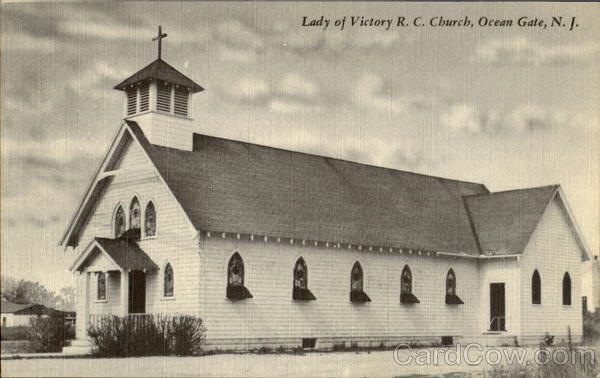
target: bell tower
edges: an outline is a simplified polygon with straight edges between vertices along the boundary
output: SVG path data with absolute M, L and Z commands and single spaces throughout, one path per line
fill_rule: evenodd
M 161 26 L 159 26 L 157 36 L 152 39 L 158 42 L 158 58 L 113 88 L 124 92 L 124 118 L 137 122 L 150 143 L 168 147 L 191 151 L 193 146 L 192 95 L 196 93 L 202 91 L 202 87 L 164 61 L 161 56 L 162 50 L 162 39 L 166 38 L 167 34 L 162 32 Z

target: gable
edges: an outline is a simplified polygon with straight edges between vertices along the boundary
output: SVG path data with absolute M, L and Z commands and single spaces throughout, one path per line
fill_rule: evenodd
M 559 187 L 555 185 L 543 187 L 523 189 L 469 196 L 465 196 L 465 202 L 468 209 L 475 232 L 483 254 L 504 255 L 523 253 L 531 236 L 544 213 L 549 202 Z
M 97 236 L 109 238 L 113 238 L 113 213 L 116 207 L 120 202 L 127 215 L 129 202 L 133 196 L 138 196 L 142 207 L 155 196 L 162 199 L 160 206 L 172 208 L 172 206 L 181 208 L 162 179 L 146 153 L 127 126 L 123 124 L 116 135 L 91 182 L 87 192 L 60 241 L 60 245 L 76 247 L 82 239 L 85 244 Z M 144 196 L 139 196 L 139 191 L 144 191 Z M 189 225 L 189 219 L 182 220 Z

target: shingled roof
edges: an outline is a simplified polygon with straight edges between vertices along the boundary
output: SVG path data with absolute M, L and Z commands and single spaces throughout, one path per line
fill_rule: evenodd
M 184 151 L 150 144 L 137 124 L 131 120 L 126 122 L 140 142 L 181 205 L 196 229 L 214 231 L 277 236 L 311 240 L 321 240 L 366 245 L 387 246 L 480 255 L 462 196 L 488 192 L 484 185 L 440 178 L 361 164 L 347 161 L 208 136 L 194 134 L 194 151 Z
M 481 249 L 482 253 L 496 255 L 522 253 L 525 249 L 548 204 L 558 189 L 558 185 L 540 187 L 466 196 L 465 199 Z
M 167 63 L 159 58 L 120 83 L 115 86 L 114 89 L 121 90 L 125 90 L 128 86 L 149 80 L 158 81 L 166 81 L 173 84 L 185 86 L 195 93 L 203 90 L 203 88 L 199 85 Z

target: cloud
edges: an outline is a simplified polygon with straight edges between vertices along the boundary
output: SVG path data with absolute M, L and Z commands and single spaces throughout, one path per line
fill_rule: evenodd
M 60 44 L 56 39 L 43 36 L 37 36 L 25 33 L 9 33 L 3 40 L 3 50 L 23 52 L 36 52 L 53 53 L 57 51 Z
M 533 104 L 523 104 L 505 113 L 500 113 L 494 110 L 486 110 L 478 108 L 476 105 L 468 103 L 456 103 L 449 106 L 447 110 L 441 112 L 439 119 L 440 124 L 445 127 L 471 134 L 496 133 L 502 131 L 520 133 L 524 132 L 554 128 L 568 123 L 571 117 L 557 110 L 551 110 L 541 106 Z
M 232 48 L 225 45 L 221 45 L 219 49 L 221 60 L 231 62 L 243 64 L 249 64 L 255 62 L 257 58 L 257 54 L 255 50 L 249 49 Z
M 271 89 L 268 83 L 261 79 L 245 77 L 235 82 L 228 88 L 226 92 L 229 97 L 239 102 L 254 102 L 265 98 L 271 94 Z
M 300 97 L 305 98 L 312 98 L 316 93 L 316 85 L 313 83 L 305 79 L 297 73 L 288 73 L 282 79 L 279 87 L 282 93 L 287 95 Z
M 600 50 L 600 45 L 596 42 L 579 43 L 579 44 L 547 46 L 523 37 L 518 37 L 506 40 L 491 40 L 484 43 L 479 46 L 476 51 L 476 57 L 483 62 L 496 63 L 530 63 L 535 65 L 555 63 L 575 63 L 588 60 L 592 58 L 597 57 Z
M 373 74 L 365 74 L 359 81 L 356 87 L 355 102 L 359 106 L 385 112 L 389 112 L 397 114 L 404 113 L 412 109 L 419 109 L 426 106 L 425 102 L 419 95 L 412 98 L 404 96 L 397 96 L 393 95 L 391 85 L 386 83 L 381 76 Z
M 113 84 L 119 82 L 131 74 L 126 70 L 118 68 L 105 62 L 99 61 L 94 64 L 80 75 L 73 75 L 68 83 L 70 89 L 79 94 L 91 97 L 100 98 L 104 97 L 107 91 L 111 89 Z
M 233 83 L 230 87 L 223 90 L 224 97 L 233 101 L 239 104 L 251 104 L 259 106 L 263 106 L 273 112 L 280 113 L 296 113 L 304 111 L 315 111 L 319 109 L 319 94 L 317 85 L 310 81 L 304 78 L 299 73 L 287 73 L 279 80 L 270 85 L 265 80 L 251 77 L 245 77 L 240 79 Z
M 256 32 L 238 21 L 230 21 L 226 22 L 220 23 L 215 32 L 215 36 L 222 42 L 231 47 L 261 49 L 264 45 L 263 37 Z

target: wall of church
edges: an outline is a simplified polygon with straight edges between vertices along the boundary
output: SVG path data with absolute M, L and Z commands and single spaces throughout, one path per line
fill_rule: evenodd
M 160 267 L 159 271 L 147 272 L 146 313 L 166 312 L 175 313 L 196 313 L 199 307 L 198 296 L 199 281 L 198 244 L 195 231 L 181 208 L 157 174 L 141 148 L 135 143 L 131 143 L 127 148 L 118 167 L 119 171 L 110 185 L 105 189 L 83 231 L 76 255 L 80 253 L 94 237 L 114 238 L 113 224 L 114 212 L 118 204 L 122 204 L 128 217 L 129 204 L 133 196 L 137 196 L 143 212 L 148 201 L 152 200 L 155 204 L 157 217 L 157 236 L 143 238 L 139 243 L 141 249 Z M 95 278 L 90 276 L 90 313 L 121 313 L 121 308 L 114 306 L 113 300 L 120 302 L 119 292 L 109 289 L 107 302 L 94 304 L 95 288 Z M 162 282 L 162 271 L 168 261 L 173 266 L 175 281 L 175 294 L 173 298 L 163 299 Z M 78 314 L 81 313 L 81 300 L 78 300 Z M 78 279 L 78 285 L 82 285 L 83 279 Z M 109 286 L 114 288 L 119 286 L 114 284 Z
M 208 343 L 234 344 L 236 339 L 272 340 L 275 345 L 286 340 L 293 344 L 310 337 L 322 340 L 340 340 L 373 341 L 376 346 L 383 340 L 394 342 L 416 340 L 423 342 L 440 342 L 442 335 L 454 336 L 456 340 L 473 334 L 479 311 L 477 264 L 472 260 L 394 252 L 394 253 L 343 248 L 326 248 L 322 243 L 317 247 L 308 243 L 303 247 L 299 241 L 292 245 L 288 242 L 238 240 L 214 236 L 201 242 L 201 313 L 207 328 Z M 237 251 L 243 257 L 245 268 L 245 285 L 254 296 L 250 299 L 233 301 L 226 298 L 227 276 L 227 264 L 232 254 Z M 298 257 L 303 257 L 308 267 L 308 287 L 317 298 L 313 301 L 293 301 L 292 296 L 292 272 Z M 370 303 L 356 304 L 349 301 L 351 268 L 357 260 L 361 263 L 364 274 L 364 290 L 371 299 Z M 422 303 L 409 305 L 400 303 L 400 275 L 405 264 L 409 264 L 413 277 L 413 292 Z M 453 268 L 457 277 L 457 292 L 465 305 L 445 305 L 445 280 L 449 268 Z
M 578 246 L 566 220 L 565 215 L 555 198 L 549 205 L 520 260 L 522 283 L 522 335 L 524 342 L 539 342 L 544 336 L 546 332 L 555 337 L 555 343 L 566 340 L 569 326 L 574 339 L 580 339 L 582 334 L 581 279 L 582 253 Z M 541 304 L 532 304 L 531 295 L 531 283 L 532 275 L 535 269 L 539 271 L 541 278 Z M 562 283 L 565 272 L 569 273 L 572 282 L 571 305 L 562 305 Z

